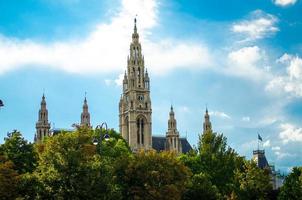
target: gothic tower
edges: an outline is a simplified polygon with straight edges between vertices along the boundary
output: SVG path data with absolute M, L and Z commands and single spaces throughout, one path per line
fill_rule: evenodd
M 166 150 L 170 151 L 174 151 L 177 153 L 182 153 L 182 149 L 181 142 L 179 138 L 179 133 L 177 130 L 177 124 L 174 113 L 173 108 L 171 105 L 171 109 L 169 114 L 170 116 L 168 122 L 168 130 L 166 134 Z
M 91 127 L 90 126 L 90 114 L 88 110 L 88 106 L 86 96 L 85 97 L 83 106 L 83 110 L 81 114 L 81 121 L 80 125 L 83 126 Z
M 123 83 L 123 92 L 119 104 L 119 124 L 120 132 L 122 136 L 128 143 L 130 147 L 133 151 L 137 151 L 138 149 L 142 149 L 147 150 L 152 148 L 152 124 L 151 113 L 152 115 L 150 92 L 150 82 L 147 70 L 145 70 L 144 61 L 144 57 L 142 53 L 141 45 L 139 41 L 139 34 L 137 33 L 136 20 L 134 18 L 134 31 L 132 35 L 132 41 L 130 45 L 130 54 L 127 60 L 127 69 L 125 72 Z
M 208 113 L 208 109 L 206 107 L 206 112 L 204 116 L 203 131 L 204 132 L 208 131 L 212 131 L 212 126 L 210 121 L 210 117 Z
M 41 107 L 39 111 L 38 122 L 37 120 L 36 127 L 35 142 L 39 143 L 43 142 L 43 141 L 45 137 L 49 136 L 50 127 L 50 123 L 48 123 L 48 111 L 46 107 L 46 103 L 44 94 L 43 94 L 41 103 Z

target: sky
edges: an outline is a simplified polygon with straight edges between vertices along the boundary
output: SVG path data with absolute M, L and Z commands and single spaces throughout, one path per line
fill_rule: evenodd
M 109 127 L 118 130 L 118 103 L 122 91 L 121 84 L 127 60 L 133 27 L 133 20 L 137 15 L 137 25 L 145 61 L 151 80 L 152 115 L 153 135 L 166 135 L 170 105 L 173 104 L 181 137 L 187 137 L 191 145 L 196 145 L 201 131 L 206 105 L 209 110 L 214 131 L 224 134 L 228 140 L 228 144 L 241 155 L 251 159 L 253 150 L 257 149 L 257 135 L 261 134 L 263 141 L 259 146 L 265 150 L 268 161 L 284 172 L 290 171 L 293 166 L 302 165 L 302 37 L 302 0 L 231 0 L 227 1 L 215 0 L 178 0 L 49 0 L 12 0 L 8 1 L 0 0 L 0 98 L 6 105 L 0 109 L 0 137 L 2 142 L 7 133 L 15 129 L 20 130 L 27 140 L 33 141 L 42 94 L 45 93 L 52 128 L 71 128 L 72 123 L 79 123 L 84 97 L 86 92 L 93 126 L 106 121 Z

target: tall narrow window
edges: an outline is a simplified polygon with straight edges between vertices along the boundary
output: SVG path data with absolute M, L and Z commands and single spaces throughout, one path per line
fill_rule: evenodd
M 140 144 L 140 121 L 141 120 L 137 119 L 137 143 Z
M 145 120 L 141 119 L 141 132 L 142 144 L 144 144 L 144 121 Z

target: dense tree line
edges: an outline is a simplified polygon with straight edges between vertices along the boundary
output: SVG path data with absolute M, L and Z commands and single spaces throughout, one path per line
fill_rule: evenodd
M 203 133 L 200 137 L 197 148 L 186 154 L 178 155 L 172 152 L 162 152 L 158 153 L 154 151 L 131 153 L 127 143 L 113 130 L 109 131 L 110 138 L 108 142 L 104 140 L 95 145 L 91 142 L 100 136 L 101 132 L 85 128 L 81 128 L 73 132 L 63 132 L 47 139 L 41 144 L 32 144 L 25 140 L 20 133 L 16 131 L 9 133 L 0 146 L 0 199 L 116 199 L 145 199 L 149 200 L 182 199 L 187 200 L 204 199 L 208 200 L 215 199 L 271 199 L 272 186 L 270 181 L 269 170 L 258 168 L 255 163 L 240 156 L 231 148 L 227 144 L 226 139 L 223 135 L 211 132 Z M 287 177 L 278 197 L 280 200 L 287 199 L 302 199 L 302 168 L 294 168 L 292 173 Z

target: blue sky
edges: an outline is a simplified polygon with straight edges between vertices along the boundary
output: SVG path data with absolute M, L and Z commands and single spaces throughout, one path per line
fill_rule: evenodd
M 133 18 L 138 15 L 138 28 L 148 70 L 151 76 L 151 91 L 153 114 L 153 135 L 164 135 L 167 129 L 168 114 L 171 103 L 173 103 L 180 133 L 187 136 L 191 144 L 195 145 L 201 132 L 205 106 L 208 105 L 214 130 L 227 136 L 229 145 L 248 158 L 252 157 L 252 150 L 257 148 L 257 132 L 263 136 L 263 143 L 269 162 L 274 163 L 279 170 L 286 171 L 302 163 L 301 151 L 302 135 L 302 41 L 302 2 L 298 0 L 234 0 L 227 1 L 215 0 L 208 1 L 200 0 L 185 1 L 159 0 L 84 0 L 26 0 L 21 2 L 17 0 L 8 1 L 0 0 L 0 97 L 6 105 L 0 111 L 0 138 L 4 138 L 8 132 L 18 128 L 29 141 L 33 140 L 38 112 L 43 91 L 45 91 L 50 120 L 54 128 L 70 128 L 72 123 L 79 122 L 85 92 L 86 92 L 93 125 L 106 121 L 110 127 L 118 129 L 118 103 L 121 92 L 121 75 L 126 68 L 126 61 L 133 28 Z

